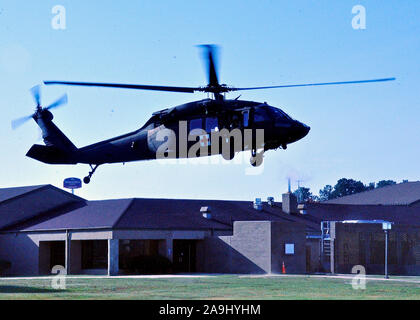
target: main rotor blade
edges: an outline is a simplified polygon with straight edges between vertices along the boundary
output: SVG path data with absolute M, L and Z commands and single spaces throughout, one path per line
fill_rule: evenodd
M 47 110 L 59 107 L 67 103 L 68 101 L 68 99 L 67 94 L 64 94 L 63 96 L 58 99 L 53 103 L 47 107 L 43 109 L 47 109 Z
M 282 88 L 296 87 L 315 86 L 332 85 L 351 84 L 364 83 L 379 82 L 392 81 L 397 79 L 395 78 L 380 78 L 382 79 L 362 80 L 353 81 L 333 82 L 318 83 L 302 84 L 294 84 L 290 85 L 272 86 L 258 87 L 238 88 L 231 88 L 230 91 L 252 90 L 261 89 Z
M 79 86 L 102 87 L 119 88 L 147 90 L 162 91 L 176 92 L 193 93 L 196 91 L 200 91 L 201 88 L 185 87 L 161 86 L 148 85 L 126 84 L 101 83 L 79 82 L 57 81 L 44 81 L 44 85 L 66 85 Z
M 199 47 L 203 48 L 205 50 L 204 53 L 204 57 L 207 61 L 208 85 L 211 86 L 215 87 L 219 86 L 219 83 L 217 73 L 217 46 L 213 45 L 207 45 L 209 44 L 205 45 L 200 45 Z
M 33 87 L 30 90 L 33 96 L 35 102 L 37 106 L 37 107 L 41 105 L 40 99 L 41 101 L 40 94 L 40 85 L 37 85 Z
M 11 126 L 14 131 L 16 129 L 28 121 L 32 118 L 32 115 L 28 116 L 27 116 L 16 119 L 11 122 Z

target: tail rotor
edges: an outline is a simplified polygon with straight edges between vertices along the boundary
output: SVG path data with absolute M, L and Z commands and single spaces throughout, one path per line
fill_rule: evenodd
M 16 119 L 11 122 L 11 126 L 13 130 L 18 128 L 31 119 L 35 119 L 36 117 L 41 116 L 43 112 L 65 105 L 68 101 L 67 94 L 65 94 L 58 99 L 54 102 L 47 106 L 48 107 L 43 108 L 41 104 L 41 89 L 40 85 L 37 85 L 30 89 L 30 90 L 36 105 L 35 111 L 33 114 Z

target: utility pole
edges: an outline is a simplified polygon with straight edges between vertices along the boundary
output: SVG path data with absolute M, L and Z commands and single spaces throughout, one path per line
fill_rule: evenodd
M 385 230 L 385 278 L 387 279 L 389 278 L 388 271 L 388 235 L 389 231 L 387 230 Z
M 384 230 L 385 234 L 385 263 L 384 261 L 385 267 L 385 279 L 387 279 L 389 278 L 388 271 L 388 246 L 389 234 L 389 230 L 391 230 L 391 223 L 389 222 L 383 222 L 382 225 L 382 229 Z

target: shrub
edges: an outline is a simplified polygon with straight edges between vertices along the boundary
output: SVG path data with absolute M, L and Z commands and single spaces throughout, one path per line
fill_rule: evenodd
M 1 260 L 0 261 L 0 275 L 2 275 L 4 271 L 5 271 L 11 268 L 11 263 L 9 261 Z

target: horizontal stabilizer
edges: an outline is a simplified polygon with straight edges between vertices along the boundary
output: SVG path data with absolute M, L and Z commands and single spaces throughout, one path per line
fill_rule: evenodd
M 62 150 L 54 146 L 33 145 L 27 153 L 26 156 L 45 163 L 50 164 L 76 164 L 75 158 L 73 153 L 69 153 Z

